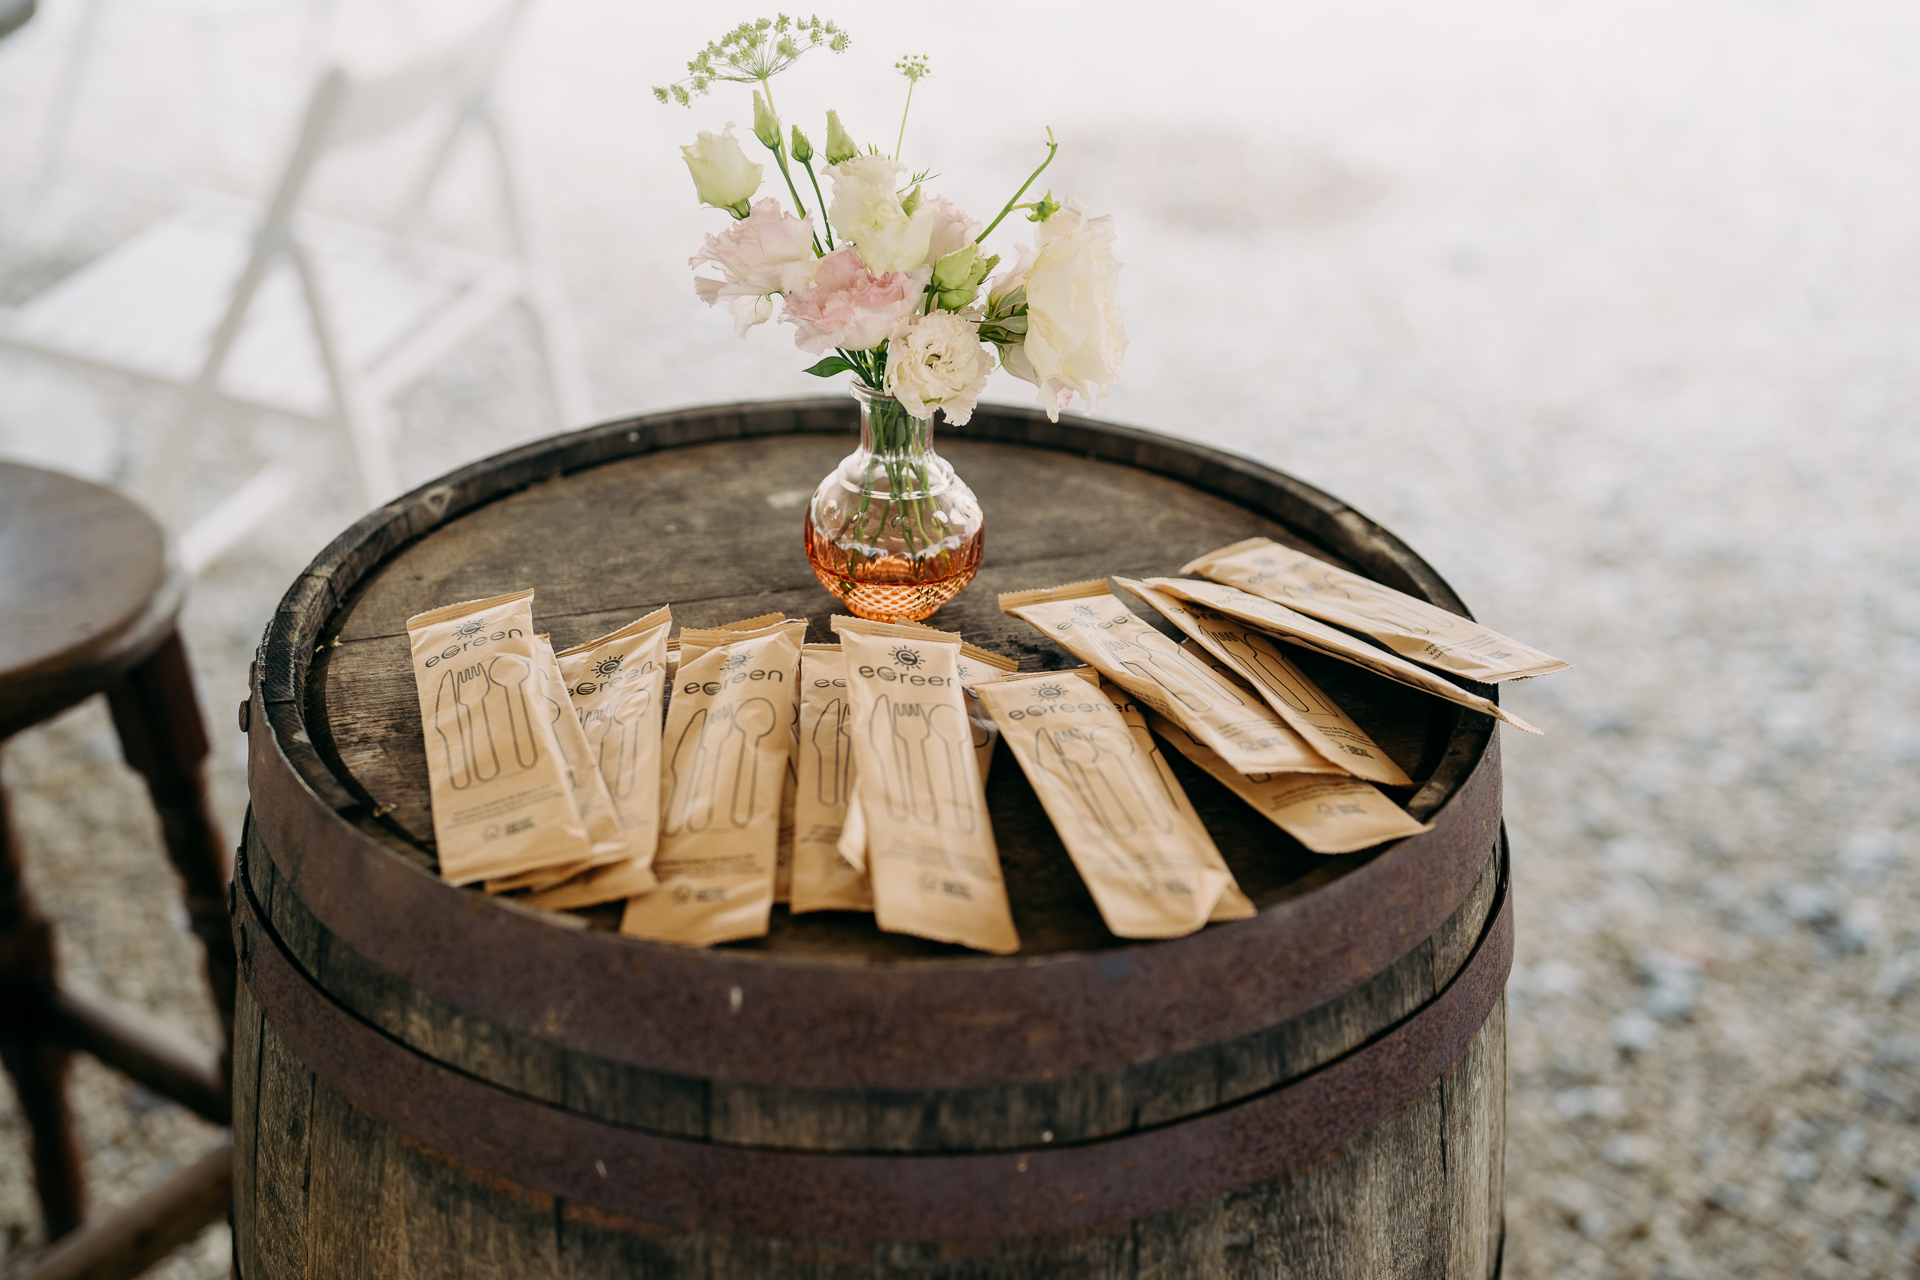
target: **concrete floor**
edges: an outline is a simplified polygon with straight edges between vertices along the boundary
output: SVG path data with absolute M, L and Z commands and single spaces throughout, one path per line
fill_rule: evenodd
M 1586 9 L 1478 0 L 1442 8 L 1374 0 L 1342 6 L 1057 6 L 974 5 L 943 20 L 871 2 L 834 8 L 857 42 L 841 61 L 816 53 L 779 84 L 782 107 L 804 122 L 835 105 L 862 139 L 893 133 L 899 54 L 926 51 L 937 73 L 918 90 L 906 150 L 961 207 L 987 213 L 1035 162 L 1043 124 L 1066 142 L 1051 185 L 1117 217 L 1132 356 L 1104 416 L 1240 449 L 1342 495 L 1425 553 L 1485 621 L 1581 664 L 1573 673 L 1511 689 L 1511 706 L 1549 734 L 1506 744 L 1519 932 L 1512 996 L 1507 1274 L 1516 1277 L 1887 1277 L 1920 1274 L 1920 871 L 1920 603 L 1920 378 L 1920 14 L 1893 2 L 1624 2 Z M 511 88 L 582 332 L 600 416 L 821 389 L 776 328 L 742 341 L 692 297 L 684 264 L 704 227 L 673 145 L 747 111 L 738 95 L 671 110 L 645 96 L 719 26 L 605 0 L 568 0 L 535 11 Z M 59 181 L 35 187 L 36 146 L 77 5 L 53 1 L 0 51 L 0 302 L 17 302 L 167 211 L 189 184 L 255 193 L 269 180 L 299 97 L 304 27 L 273 8 L 237 27 L 224 96 L 184 25 L 130 5 L 112 7 Z M 210 1027 L 200 994 L 174 979 L 188 956 L 149 819 L 95 708 L 24 735 L 5 751 L 37 889 L 61 923 L 62 962 L 127 1000 Z M 345 467 L 324 463 L 304 501 L 200 582 L 186 619 L 216 745 L 215 793 L 235 828 L 244 802 L 241 743 L 232 723 L 251 647 L 284 585 L 358 507 Z M 402 401 L 407 482 L 554 429 L 522 321 L 491 327 Z M 0 357 L 0 454 L 47 459 L 118 482 L 138 482 L 167 404 L 130 384 Z M 99 1203 L 111 1207 L 207 1139 L 204 1128 L 83 1062 L 78 1081 Z M 0 1104 L 0 1248 L 17 1257 L 35 1240 L 17 1112 Z M 389 55 L 445 14 L 367 0 L 342 6 L 340 45 Z M 319 199 L 341 213 L 372 212 L 398 158 L 379 153 L 344 162 Z M 284 443 L 288 425 L 233 415 L 208 428 L 207 471 Z M 459 175 L 450 221 L 477 240 L 491 233 L 480 172 Z M 223 1276 L 221 1229 L 155 1274 Z M 1000 377 L 989 397 L 1024 403 L 1026 386 Z

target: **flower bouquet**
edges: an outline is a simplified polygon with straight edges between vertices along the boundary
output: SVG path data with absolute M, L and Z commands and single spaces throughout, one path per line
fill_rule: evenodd
M 924 618 L 958 593 L 976 573 L 982 550 L 982 515 L 973 494 L 932 447 L 935 411 L 956 425 L 968 422 L 995 364 L 1037 386 L 1041 404 L 1053 420 L 1079 394 L 1090 406 L 1104 399 L 1127 347 L 1116 297 L 1112 218 L 1090 216 L 1072 200 L 1021 200 L 1059 150 L 1049 129 L 1046 157 L 985 227 L 927 188 L 928 171 L 912 172 L 900 159 L 914 87 L 930 73 L 925 58 L 904 58 L 895 66 L 909 84 L 892 155 L 856 143 L 834 110 L 826 112 L 824 146 L 818 151 L 798 125 L 782 126 L 770 81 L 811 49 L 845 52 L 850 37 L 833 23 L 783 16 L 741 24 L 690 61 L 686 79 L 654 90 L 659 100 L 688 106 L 717 82 L 753 85 L 754 136 L 773 158 L 794 211 L 788 213 L 777 194 L 758 199 L 765 168 L 749 159 L 730 124 L 681 149 L 702 203 L 731 214 L 733 225 L 708 237 L 689 265 L 719 272 L 695 275 L 696 292 L 711 305 L 726 304 L 739 335 L 772 318 L 793 326 L 798 348 L 821 358 L 806 371 L 825 378 L 850 370 L 861 423 L 861 444 L 817 489 L 805 519 L 806 554 L 820 581 L 859 616 L 884 620 Z M 988 237 L 1016 209 L 1036 224 L 1031 244 L 1017 245 L 1010 265 L 983 248 Z

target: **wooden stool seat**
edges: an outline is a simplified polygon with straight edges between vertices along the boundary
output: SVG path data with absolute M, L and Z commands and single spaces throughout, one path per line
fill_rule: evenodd
M 32 1133 L 34 1172 L 47 1239 L 61 1241 L 21 1273 L 26 1277 L 135 1275 L 224 1212 L 230 1183 L 230 1156 L 223 1145 L 119 1215 L 84 1225 L 83 1176 L 64 1088 L 70 1051 L 82 1050 L 218 1124 L 230 1116 L 230 1052 L 234 962 L 224 900 L 228 869 L 223 842 L 207 808 L 202 770 L 207 744 L 176 622 L 183 582 L 157 523 L 135 503 L 100 486 L 36 468 L 0 463 L 0 741 L 95 694 L 106 694 L 127 763 L 144 777 L 160 818 L 168 855 L 182 880 L 189 919 L 205 950 L 206 971 L 224 1031 L 218 1052 L 142 1012 L 121 1008 L 56 973 L 51 924 L 40 913 L 20 876 L 19 848 L 0 787 L 0 1054 Z
M 115 492 L 71 477 L 21 465 L 0 463 L 0 739 L 101 691 L 156 648 L 172 630 L 180 594 L 179 576 L 169 573 L 162 531 L 142 508 Z

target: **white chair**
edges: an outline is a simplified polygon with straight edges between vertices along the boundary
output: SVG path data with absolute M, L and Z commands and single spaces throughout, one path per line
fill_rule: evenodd
M 592 416 L 575 337 L 488 91 L 526 0 L 513 0 L 489 23 L 452 48 L 397 73 L 361 79 L 335 68 L 319 78 L 282 177 L 265 209 L 209 199 L 156 225 L 19 308 L 0 310 L 0 344 L 184 387 L 184 400 L 146 489 L 170 515 L 198 426 L 219 400 L 306 417 L 342 430 L 368 503 L 382 503 L 400 489 L 390 447 L 389 402 L 449 350 L 514 301 L 525 303 L 537 328 L 561 425 L 578 425 Z M 330 150 L 387 136 L 439 108 L 450 116 L 398 217 L 384 230 L 353 226 L 296 212 L 318 164 Z M 417 231 L 454 149 L 469 131 L 491 144 L 513 252 L 501 257 L 422 242 Z M 297 462 L 282 456 L 227 496 L 180 535 L 180 556 L 191 572 L 203 567 L 279 506 L 299 483 Z

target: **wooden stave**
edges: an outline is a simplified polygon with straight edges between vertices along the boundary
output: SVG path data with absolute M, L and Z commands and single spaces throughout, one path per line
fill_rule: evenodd
M 1469 895 L 1429 938 L 1335 999 L 1237 1039 L 1083 1075 L 952 1088 L 933 1083 L 916 1088 L 797 1087 L 668 1072 L 562 1048 L 443 1003 L 383 970 L 325 929 L 283 878 L 252 824 L 243 840 L 244 876 L 275 933 L 314 986 L 360 1019 L 432 1061 L 528 1097 L 617 1125 L 703 1141 L 833 1151 L 947 1151 L 1013 1149 L 1043 1141 L 1095 1141 L 1225 1106 L 1309 1074 L 1415 1013 L 1457 976 L 1491 917 L 1500 870 L 1499 848 L 1490 849 Z
M 513 1185 L 433 1150 L 355 1108 L 285 1051 L 244 989 L 238 1007 L 236 1070 L 263 1087 L 236 1100 L 234 1271 L 239 1280 L 320 1280 L 386 1278 L 650 1276 L 663 1280 L 742 1280 L 775 1276 L 801 1280 L 1235 1280 L 1251 1274 L 1286 1274 L 1306 1280 L 1457 1280 L 1499 1276 L 1503 1239 L 1505 1008 L 1499 1005 L 1462 1060 L 1406 1109 L 1315 1165 L 1185 1208 L 1097 1230 L 1000 1239 L 856 1242 L 752 1238 L 674 1229 Z M 277 1147 L 256 1142 L 266 1133 L 285 1136 Z
M 726 407 L 610 424 L 479 462 L 384 508 L 341 537 L 290 590 L 263 644 L 255 692 L 257 719 L 273 732 L 253 735 L 250 770 L 258 792 L 262 778 L 282 783 L 279 803 L 261 807 L 270 826 L 277 810 L 300 809 L 302 821 L 268 842 L 276 859 L 295 846 L 347 849 L 365 865 L 391 871 L 390 844 L 313 750 L 299 698 L 271 699 L 300 685 L 285 663 L 290 654 L 296 667 L 312 656 L 292 626 L 303 620 L 310 639 L 349 585 L 349 570 L 363 573 L 397 545 L 394 527 L 418 532 L 533 480 L 616 456 L 726 436 L 845 430 L 847 412 L 840 402 L 818 401 L 747 408 Z M 1130 466 L 1146 462 L 1165 475 L 1170 457 L 1190 471 L 1207 471 L 1211 487 L 1245 492 L 1254 484 L 1309 506 L 1308 515 L 1293 523 L 1309 531 L 1361 531 L 1376 560 L 1395 570 L 1380 573 L 1457 607 L 1459 602 L 1431 570 L 1394 538 L 1324 494 L 1245 460 L 1147 433 L 1095 424 L 1048 424 L 1042 415 L 1017 411 L 982 411 L 976 432 L 994 438 L 1046 434 L 1054 447 L 1123 457 Z M 1484 799 L 1465 832 L 1446 831 L 1462 805 L 1445 806 L 1437 832 L 1394 846 L 1409 862 L 1433 852 L 1425 846 L 1455 845 L 1454 860 L 1485 847 L 1498 812 L 1497 756 L 1492 747 L 1491 721 L 1461 715 L 1448 753 L 1426 790 L 1481 791 Z M 890 1082 L 910 1087 L 990 1082 L 1034 1074 L 1031 1061 L 993 1075 L 938 1074 L 952 1063 L 921 1063 L 894 1070 Z M 1269 1015 L 1236 1028 L 1212 1026 L 1189 1036 L 1185 1042 L 1127 1046 L 1126 1059 L 1136 1061 L 1216 1042 L 1280 1019 Z M 1458 905 L 1477 868 L 1444 887 L 1448 899 L 1405 938 L 1396 956 Z M 334 926 L 352 915 L 350 903 L 321 901 L 318 913 Z M 614 1059 L 669 1069 L 629 1045 L 610 1048 Z M 1005 961 L 944 962 L 942 967 L 974 974 Z M 509 1028 L 533 1029 L 524 1009 L 493 1018 Z M 397 972 L 417 968 L 380 955 L 378 940 L 362 949 Z M 312 906 L 314 879 L 289 875 Z M 762 1080 L 770 1085 L 820 1083 L 791 1078 Z M 1063 1065 L 1063 1071 L 1083 1071 L 1096 1064 L 1082 1062 Z M 733 1079 L 753 1080 L 751 1071 L 734 1071 Z M 1034 961 L 1027 961 L 1023 978 L 1032 978 Z M 463 907 L 473 909 L 472 895 L 463 895 Z
M 612 1258 L 616 1247 L 605 1242 L 619 1236 L 618 1254 L 628 1266 L 646 1266 L 649 1274 L 726 1274 L 730 1275 L 799 1274 L 827 1276 L 884 1274 L 943 1275 L 1221 1275 L 1241 1273 L 1226 1260 L 1233 1252 L 1231 1237 L 1244 1235 L 1253 1203 L 1286 1210 L 1293 1192 L 1264 1193 L 1262 1188 L 1249 1188 L 1187 1213 L 1166 1216 L 1182 1223 L 1134 1224 L 1121 1235 L 1095 1234 L 1048 1240 L 978 1244 L 959 1251 L 974 1262 L 941 1262 L 954 1251 L 950 1243 L 936 1246 L 890 1243 L 874 1247 L 886 1256 L 871 1255 L 867 1261 L 836 1263 L 834 1257 L 851 1258 L 859 1253 L 831 1245 L 795 1245 L 790 1242 L 738 1239 L 661 1231 L 656 1223 L 596 1221 L 593 1214 L 550 1200 L 545 1207 L 522 1203 L 518 1210 L 536 1209 L 535 1219 L 550 1223 L 571 1250 L 593 1233 Z M 1326 1270 L 1324 1274 L 1489 1274 L 1498 1263 L 1499 1108 L 1482 1105 L 1477 1112 L 1453 1107 L 1456 1149 L 1462 1137 L 1479 1152 L 1475 1166 L 1483 1192 L 1478 1212 L 1463 1207 L 1459 1188 L 1449 1183 L 1445 1189 L 1455 1202 L 1454 1222 L 1469 1221 L 1469 1229 L 1452 1231 L 1444 1241 L 1429 1240 L 1410 1251 L 1397 1233 L 1390 1242 L 1396 1255 L 1404 1254 L 1419 1261 L 1409 1269 L 1364 1271 L 1355 1266 Z M 261 684 L 256 684 L 255 724 L 272 724 L 278 732 L 267 735 L 255 734 L 255 751 L 265 742 L 284 763 L 284 773 L 311 797 L 310 809 L 343 826 L 346 822 L 317 795 L 288 757 L 299 757 L 305 728 L 286 706 L 269 706 Z M 1463 747 L 1458 733 L 1453 744 L 1455 769 L 1464 762 L 1467 781 L 1491 786 L 1493 822 L 1498 823 L 1498 754 L 1488 731 L 1477 746 L 1469 740 Z M 436 1164 L 444 1179 L 493 1189 L 483 1215 L 491 1218 L 496 1211 L 511 1219 L 515 1206 L 501 1202 L 498 1177 L 478 1168 L 459 1169 L 416 1143 L 400 1143 L 414 1157 Z M 323 1106 L 329 1089 L 309 1074 L 306 1087 L 313 1106 L 314 1125 L 324 1111 L 364 1137 L 380 1127 L 337 1099 Z M 243 1209 L 236 1219 L 243 1225 L 235 1246 L 243 1275 L 299 1274 L 254 1265 L 252 1213 Z M 1321 1174 L 1351 1183 L 1352 1147 L 1301 1175 L 1308 1179 Z M 1505 1028 L 1488 1023 L 1470 1054 L 1486 1059 L 1497 1049 L 1503 1062 Z M 1476 1090 L 1483 1104 L 1502 1091 L 1490 1089 L 1491 1070 L 1479 1070 L 1469 1090 Z M 242 1051 L 256 1068 L 272 1032 L 261 1030 L 253 1045 Z M 1200 1262 L 1190 1247 L 1200 1236 L 1213 1239 L 1213 1262 Z M 288 595 L 318 600 L 320 584 L 303 578 Z M 1466 1068 L 1460 1067 L 1431 1086 L 1429 1097 L 1444 1095 Z M 1329 1257 L 1344 1256 L 1351 1260 L 1379 1252 L 1373 1245 L 1355 1252 L 1329 1248 L 1319 1251 Z M 249 1142 L 249 1155 L 240 1163 L 249 1181 L 244 1201 L 253 1194 L 254 1153 Z M 500 1274 L 539 1274 L 541 1269 L 522 1261 Z M 1253 1225 L 1271 1236 L 1278 1224 L 1270 1218 Z M 357 831 L 368 850 L 381 848 L 383 843 Z M 378 1216 L 382 1206 L 371 1202 L 361 1206 L 371 1219 Z M 1384 1141 L 1376 1133 L 1354 1144 L 1355 1148 Z M 250 1112 L 240 1123 L 251 1129 L 258 1121 Z M 406 1274 L 437 1274 L 430 1266 Z M 1425 1101 L 1407 1112 L 1407 1116 L 1428 1107 Z M 299 1063 L 281 1063 L 297 1075 Z M 309 761 L 319 763 L 318 755 L 307 748 Z M 1406 1123 L 1404 1115 L 1382 1130 Z M 1292 1185 L 1299 1180 L 1285 1177 L 1275 1181 Z M 290 1194 L 288 1186 L 280 1185 L 275 1194 Z M 323 1267 L 315 1267 L 312 1274 L 332 1274 Z M 1325 1200 L 1324 1195 L 1309 1193 L 1305 1198 Z M 1447 1105 L 1438 1106 L 1445 1124 Z M 338 841 L 340 832 L 331 830 L 328 837 Z M 1355 1223 L 1335 1224 L 1351 1231 Z M 1375 1174 L 1357 1175 L 1363 1183 Z M 732 1260 L 713 1270 L 721 1258 Z M 291 744 L 292 751 L 281 750 L 281 743 Z M 1431 1164 L 1431 1150 L 1421 1158 Z M 1485 1230 L 1471 1230 L 1473 1221 Z M 1445 1257 L 1445 1269 L 1435 1260 Z M 384 1139 L 391 1148 L 393 1134 Z
M 275 1235 L 304 1205 L 319 1158 L 315 1128 L 326 1116 L 349 1131 L 332 1160 L 362 1164 L 397 1144 L 464 1178 L 419 1203 L 410 1223 L 376 1255 L 425 1256 L 427 1267 L 356 1264 L 348 1274 L 435 1274 L 468 1261 L 432 1248 L 433 1225 L 462 1215 L 486 1220 L 490 1237 L 541 1238 L 581 1222 L 682 1245 L 718 1241 L 768 1260 L 737 1275 L 795 1274 L 773 1261 L 794 1243 L 852 1259 L 863 1249 L 939 1241 L 939 1257 L 997 1258 L 982 1275 L 1027 1275 L 1013 1261 L 1059 1260 L 1091 1237 L 1159 1233 L 1172 1258 L 1195 1263 L 1194 1226 L 1217 1225 L 1223 1206 L 1254 1204 L 1262 1221 L 1242 1222 L 1272 1244 L 1295 1232 L 1304 1213 L 1322 1232 L 1391 1246 L 1307 1275 L 1474 1275 L 1497 1265 L 1504 1096 L 1502 990 L 1511 960 L 1512 932 L 1503 861 L 1497 909 L 1460 974 L 1427 1008 L 1350 1058 L 1259 1098 L 1124 1139 L 996 1153 L 887 1156 L 653 1139 L 520 1099 L 424 1063 L 406 1047 L 367 1029 L 309 984 L 246 893 L 237 910 L 246 983 L 236 1051 L 237 1254 L 254 1274 L 334 1274 L 329 1268 L 253 1269 L 256 1237 Z M 1383 1174 L 1403 1185 L 1382 1205 L 1352 1194 L 1327 1200 L 1311 1191 L 1316 1182 L 1380 1181 L 1384 1170 L 1366 1152 L 1385 1134 L 1394 1146 Z M 393 1214 L 393 1190 L 368 1177 L 352 1184 L 361 1202 L 322 1227 Z M 1430 1046 L 1408 1058 L 1398 1050 L 1356 1074 L 1352 1071 L 1410 1031 Z M 573 1275 L 615 1274 L 575 1242 Z M 1443 1218 L 1414 1202 L 1439 1186 L 1451 1204 Z M 1372 1077 L 1386 1086 L 1368 1107 L 1348 1101 Z M 1407 1126 L 1440 1093 L 1439 1114 Z M 882 1265 L 862 1274 L 924 1274 Z M 646 1274 L 708 1274 L 663 1266 Z M 319 1232 L 316 1247 L 350 1233 Z M 1196 1267 L 1178 1274 L 1238 1274 Z M 1136 1274 L 1110 1264 L 1097 1274 Z M 541 1210 L 530 1232 L 523 1211 Z

